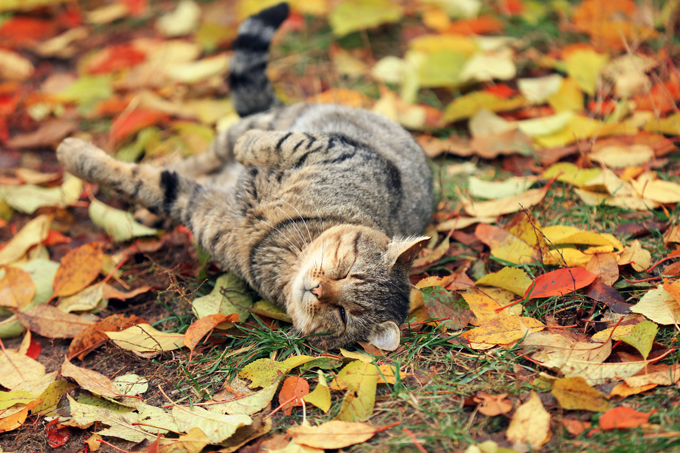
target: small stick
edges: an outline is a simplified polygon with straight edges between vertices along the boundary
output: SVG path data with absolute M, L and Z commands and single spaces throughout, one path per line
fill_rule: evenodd
M 403 427 L 402 430 L 413 442 L 417 449 L 422 453 L 428 453 L 417 439 L 413 433 L 407 428 Z

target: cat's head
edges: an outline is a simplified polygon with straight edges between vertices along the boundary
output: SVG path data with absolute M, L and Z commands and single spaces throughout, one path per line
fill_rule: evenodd
M 410 286 L 408 275 L 413 259 L 429 238 L 423 237 L 399 238 L 391 239 L 381 232 L 367 227 L 344 225 L 328 229 L 310 245 L 302 261 L 300 269 L 292 285 L 287 308 L 296 328 L 304 335 L 327 333 L 310 338 L 313 343 L 329 349 L 347 345 L 359 341 L 366 341 L 386 350 L 393 350 L 398 347 L 400 338 L 399 326 L 406 318 L 409 308 Z

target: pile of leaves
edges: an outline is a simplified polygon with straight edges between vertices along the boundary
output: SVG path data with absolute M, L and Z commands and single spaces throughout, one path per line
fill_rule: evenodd
M 183 226 L 166 232 L 137 223 L 128 204 L 64 172 L 55 160 L 53 148 L 67 135 L 89 139 L 121 160 L 164 165 L 205 150 L 217 132 L 238 121 L 224 80 L 239 22 L 276 1 L 118 1 L 3 0 L 0 11 L 0 316 L 0 446 L 23 452 L 63 446 L 90 451 L 249 451 L 312 452 L 353 446 L 356 451 L 397 450 L 484 452 L 598 450 L 608 441 L 634 449 L 649 441 L 648 451 L 671 448 L 680 436 L 677 335 L 680 313 L 680 251 L 678 138 L 680 134 L 677 0 L 652 6 L 627 0 L 540 1 L 423 0 L 417 3 L 386 0 L 291 0 L 292 14 L 275 36 L 269 74 L 284 101 L 332 102 L 371 109 L 411 129 L 435 167 L 440 202 L 428 234 L 432 239 L 413 264 L 411 308 L 398 350 L 388 353 L 363 342 L 355 350 L 321 351 L 295 335 L 285 312 L 260 299 L 237 277 L 213 265 Z M 615 432 L 632 429 L 626 441 Z

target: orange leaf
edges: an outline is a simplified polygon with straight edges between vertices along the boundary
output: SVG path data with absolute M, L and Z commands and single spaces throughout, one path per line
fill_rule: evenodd
M 660 115 L 663 115 L 671 111 L 675 110 L 675 105 L 676 101 L 680 100 L 680 88 L 677 83 L 672 83 L 675 81 L 668 81 L 663 84 L 655 84 L 647 95 L 639 95 L 634 98 L 638 110 L 646 110 L 656 112 Z
M 122 69 L 128 68 L 136 65 L 146 60 L 146 54 L 138 50 L 130 43 L 114 45 L 105 48 L 96 54 L 87 64 L 87 71 L 92 74 L 100 74 L 107 73 Z
M 211 331 L 218 325 L 225 322 L 229 322 L 238 321 L 238 314 L 234 313 L 227 315 L 217 313 L 199 319 L 190 325 L 185 334 L 184 343 L 191 351 L 190 358 L 196 346 L 205 335 Z
M 22 47 L 27 47 L 45 40 L 54 35 L 55 31 L 55 27 L 52 21 L 38 19 L 26 17 L 17 16 L 2 23 L 0 27 L 0 44 L 11 48 Z
M 142 129 L 168 119 L 168 115 L 162 112 L 140 109 L 125 113 L 115 118 L 110 129 L 111 138 L 116 142 Z
M 515 95 L 518 91 L 511 88 L 505 84 L 500 83 L 488 87 L 484 89 L 484 90 L 504 99 L 508 99 Z
M 89 326 L 78 333 L 72 341 L 69 347 L 68 356 L 70 360 L 76 356 L 82 361 L 86 354 L 107 342 L 109 338 L 101 332 L 117 332 L 128 328 L 137 324 L 146 324 L 147 321 L 134 315 L 127 317 L 120 314 L 116 314 L 103 319 Z
M 5 267 L 5 277 L 0 282 L 0 306 L 4 307 L 21 309 L 25 306 L 32 300 L 36 290 L 35 285 L 29 273 L 19 268 L 11 267 Z
M 577 268 L 569 268 L 559 269 L 540 276 L 535 279 L 535 284 L 530 296 L 530 299 L 556 296 L 570 293 L 587 286 L 595 280 L 597 274 L 592 273 L 585 269 L 576 267 Z
M 127 292 L 118 290 L 112 286 L 104 284 L 103 289 L 102 297 L 106 299 L 114 298 L 115 299 L 126 300 L 136 296 L 143 293 L 147 292 L 152 289 L 150 286 L 142 286 L 135 289 Z
M 562 422 L 568 432 L 574 436 L 577 436 L 587 429 L 590 428 L 591 424 L 590 422 L 567 418 L 563 418 Z
M 289 403 L 284 406 L 283 410 L 286 415 L 291 415 L 293 406 L 303 406 L 304 402 L 301 398 L 309 393 L 309 385 L 305 379 L 293 376 L 287 378 L 283 384 L 279 396 L 279 404 L 283 404 L 292 399 Z
M 67 237 L 60 232 L 53 230 L 49 230 L 47 237 L 43 241 L 43 245 L 51 246 L 62 243 L 67 243 L 71 242 L 71 238 Z
M 21 411 L 0 420 L 0 433 L 11 431 L 18 428 L 23 424 L 27 417 L 29 411 L 42 402 L 44 400 L 33 400 L 26 405 Z
M 466 19 L 461 19 L 453 22 L 445 32 L 448 33 L 466 35 L 491 34 L 500 33 L 503 31 L 503 26 L 501 22 L 493 17 L 489 16 L 479 16 L 481 17 Z
M 655 409 L 647 413 L 637 411 L 631 408 L 621 406 L 610 409 L 602 415 L 599 421 L 601 429 L 606 430 L 628 428 L 635 428 L 647 423 L 650 416 L 657 411 Z
M 87 287 L 97 276 L 102 268 L 103 260 L 103 255 L 102 244 L 98 242 L 92 242 L 94 243 L 86 244 L 71 251 L 62 258 L 60 267 L 58 268 L 54 279 L 53 286 L 54 290 L 53 297 L 73 295 Z

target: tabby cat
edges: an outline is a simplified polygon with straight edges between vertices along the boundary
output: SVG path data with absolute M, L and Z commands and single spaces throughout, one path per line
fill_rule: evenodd
M 286 309 L 298 331 L 316 344 L 329 349 L 365 340 L 387 351 L 398 348 L 400 337 L 399 327 L 408 313 L 410 288 L 408 272 L 412 262 L 428 238 L 419 236 L 432 216 L 433 202 L 432 174 L 423 153 L 408 132 L 390 120 L 365 110 L 340 106 L 301 103 L 286 107 L 278 100 L 265 71 L 268 48 L 274 32 L 288 16 L 288 6 L 284 2 L 247 19 L 239 28 L 228 80 L 234 106 L 242 119 L 218 136 L 207 151 L 168 168 L 118 162 L 90 143 L 74 138 L 65 139 L 56 152 L 66 170 L 83 179 L 110 188 L 159 215 L 189 227 L 196 239 L 220 264 L 242 277 L 263 297 Z

